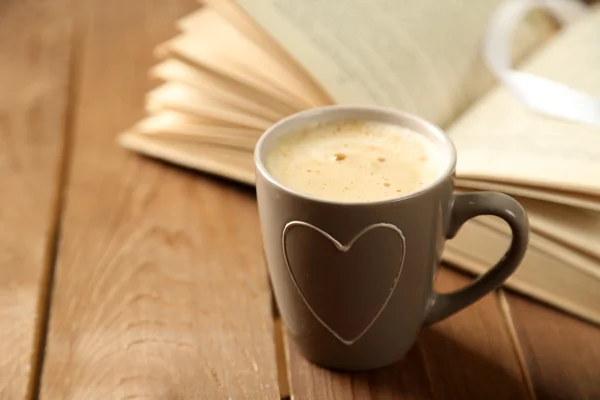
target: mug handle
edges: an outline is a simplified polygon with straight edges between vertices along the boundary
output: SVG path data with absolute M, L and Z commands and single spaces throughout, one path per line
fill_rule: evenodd
M 432 324 L 444 319 L 470 305 L 498 287 L 513 273 L 524 257 L 529 242 L 529 226 L 527 214 L 523 208 L 513 197 L 497 192 L 474 192 L 476 193 L 455 194 L 451 208 L 451 218 L 448 231 L 446 235 L 447 239 L 452 239 L 466 221 L 477 216 L 490 215 L 499 217 L 508 223 L 512 232 L 512 238 L 510 246 L 500 261 L 468 286 L 450 293 L 440 293 L 433 291 L 429 301 L 424 324 Z

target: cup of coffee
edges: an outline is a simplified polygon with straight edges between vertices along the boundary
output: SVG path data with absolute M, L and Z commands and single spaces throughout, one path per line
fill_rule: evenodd
M 502 284 L 520 264 L 528 244 L 528 221 L 525 211 L 517 201 L 503 193 L 489 192 L 454 194 L 456 151 L 450 139 L 437 127 L 415 116 L 394 109 L 372 106 L 329 106 L 300 112 L 277 122 L 262 135 L 255 149 L 256 183 L 260 222 L 267 264 L 276 301 L 288 334 L 309 361 L 328 368 L 351 371 L 374 369 L 396 362 L 411 348 L 422 326 L 440 321 L 476 301 Z M 465 288 L 451 293 L 438 293 L 433 290 L 434 277 L 440 264 L 445 241 L 452 238 L 466 221 L 480 215 L 494 215 L 505 220 L 512 230 L 512 241 L 504 257 L 486 273 Z

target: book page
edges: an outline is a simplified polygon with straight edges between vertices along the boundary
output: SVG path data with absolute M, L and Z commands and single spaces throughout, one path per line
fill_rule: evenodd
M 564 206 L 552 203 L 520 198 L 516 198 L 527 210 L 531 231 L 547 238 L 553 242 L 560 243 L 578 251 L 593 256 L 600 261 L 600 213 L 572 207 Z M 479 217 L 479 222 L 502 231 L 509 236 L 510 232 L 505 222 L 495 217 Z M 600 274 L 600 269 L 596 272 Z
M 257 138 L 260 136 L 261 132 L 247 129 L 226 127 L 222 127 L 211 125 L 201 125 L 191 121 L 194 119 L 186 115 L 171 111 L 161 111 L 150 115 L 135 124 L 133 129 L 141 134 L 162 138 L 170 138 L 193 143 L 208 143 L 217 144 L 226 147 L 231 147 L 253 153 Z
M 175 58 L 168 58 L 163 60 L 149 70 L 148 75 L 152 78 L 161 80 L 165 82 L 176 82 L 187 86 L 191 89 L 203 92 L 209 94 L 213 98 L 220 101 L 225 107 L 231 107 L 242 110 L 256 116 L 262 117 L 273 121 L 277 121 L 293 111 L 280 108 L 281 104 L 276 102 L 269 98 L 261 97 L 256 91 L 252 92 L 248 89 L 235 84 L 235 82 L 228 82 L 224 81 L 217 76 L 194 68 L 189 64 Z
M 462 233 L 468 236 L 468 232 L 479 232 L 480 239 L 470 240 L 471 244 L 467 247 L 458 244 L 466 242 L 453 239 L 446 242 L 447 247 L 459 251 L 470 253 L 473 257 L 490 260 L 488 266 L 490 267 L 501 258 L 503 252 L 507 250 L 510 242 L 511 234 L 510 228 L 497 217 L 494 223 L 489 223 L 491 219 L 487 217 L 480 217 L 470 221 L 461 228 Z M 535 248 L 562 263 L 564 271 L 572 271 L 576 270 L 587 276 L 589 280 L 597 280 L 600 284 L 600 262 L 597 258 L 550 239 L 535 232 L 530 232 L 528 251 Z M 482 243 L 485 235 L 494 235 L 493 243 Z
M 238 110 L 232 106 L 228 106 L 209 96 L 204 92 L 194 90 L 188 86 L 175 82 L 167 82 L 153 89 L 146 94 L 146 109 L 151 113 L 164 109 L 177 111 L 201 117 L 216 119 L 263 131 L 272 125 L 273 121 L 267 119 L 254 116 L 242 110 Z
M 600 196 L 568 191 L 555 190 L 551 188 L 542 188 L 537 186 L 523 185 L 499 181 L 474 180 L 464 179 L 457 179 L 455 182 L 457 188 L 473 190 L 478 190 L 497 191 L 512 195 L 530 199 L 541 200 L 548 202 L 600 212 Z
M 553 305 L 594 322 L 600 324 L 600 311 L 597 306 L 600 302 L 600 293 L 597 289 L 600 280 L 594 271 L 598 271 L 600 266 L 597 259 L 577 255 L 566 249 L 554 244 L 549 247 L 556 252 L 548 252 L 548 247 L 540 236 L 532 234 L 530 238 L 530 245 L 522 262 L 513 274 L 506 280 L 505 286 Z M 444 261 L 464 270 L 479 274 L 486 272 L 501 258 L 508 246 L 509 238 L 504 234 L 475 221 L 469 221 L 459 232 L 455 238 L 447 242 L 443 256 Z M 557 258 L 556 254 L 568 256 Z M 575 264 L 568 265 L 566 259 Z M 475 254 L 472 249 L 479 249 Z
M 457 177 L 461 179 L 495 181 L 504 184 L 509 183 L 600 196 L 600 130 L 589 126 L 556 119 L 538 114 L 519 101 L 507 88 L 499 86 L 471 107 L 448 131 L 458 151 Z M 554 38 L 520 69 L 552 80 L 600 98 L 600 7 L 595 7 L 588 16 L 568 27 Z
M 530 220 L 535 227 L 536 231 L 552 239 L 570 246 L 578 250 L 589 254 L 600 260 L 600 212 L 596 212 L 570 207 L 563 207 L 559 205 L 550 203 L 521 199 L 521 202 L 527 210 Z
M 494 9 L 503 0 L 480 0 L 467 3 L 463 0 L 428 0 L 410 1 L 384 0 L 373 1 L 353 0 L 338 1 L 330 0 L 236 0 L 239 5 L 274 38 L 330 92 L 336 103 L 376 104 L 400 108 L 419 115 L 437 124 L 444 125 L 461 112 L 493 85 L 494 79 L 481 58 L 481 45 L 489 17 Z M 533 13 L 516 35 L 515 59 L 520 59 L 554 32 L 555 26 L 549 16 Z
M 121 146 L 148 156 L 169 161 L 182 166 L 229 179 L 249 185 L 255 185 L 254 166 L 252 152 L 205 143 L 184 141 L 167 137 L 161 137 L 140 133 L 133 129 L 120 135 L 117 140 Z
M 159 56 L 177 55 L 200 68 L 208 69 L 237 81 L 271 96 L 299 110 L 319 104 L 319 95 L 311 92 L 301 80 L 285 68 L 268 52 L 260 47 L 240 33 L 236 28 L 212 9 L 205 7 L 195 16 L 196 20 L 193 29 L 185 31 L 158 47 L 156 53 Z
M 310 94 L 314 104 L 321 105 L 333 103 L 330 96 L 288 53 L 243 10 L 232 1 L 214 0 L 202 0 L 203 6 L 202 8 L 178 20 L 177 27 L 183 31 L 195 31 L 201 23 L 203 10 L 208 8 L 216 13 L 245 39 L 250 41 L 276 62 L 278 66 L 288 72 L 301 86 L 303 92 Z M 222 43 L 221 37 L 217 37 L 218 41 Z M 255 64 L 257 60 L 253 60 Z

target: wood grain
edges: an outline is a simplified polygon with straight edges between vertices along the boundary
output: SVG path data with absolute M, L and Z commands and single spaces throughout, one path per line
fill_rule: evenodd
M 0 2 L 0 251 L 0 399 L 22 399 L 26 397 L 35 374 L 39 333 L 44 321 L 47 278 L 46 274 L 52 261 L 52 244 L 54 237 L 66 119 L 71 29 L 71 22 L 63 0 L 53 0 L 44 2 L 21 0 Z
M 292 340 L 286 340 L 288 355 L 289 373 L 291 394 L 294 400 L 323 399 L 333 400 L 384 399 L 420 400 L 433 399 L 433 394 L 430 387 L 431 383 L 428 377 L 420 349 L 416 346 L 411 349 L 404 359 L 392 366 L 374 371 L 361 373 L 340 373 L 319 367 L 307 361 L 299 352 Z
M 448 399 L 530 399 L 530 393 L 499 304 L 493 293 L 472 306 L 437 324 L 423 329 L 415 345 L 404 359 L 392 366 L 375 371 L 362 373 L 342 374 L 323 369 L 307 362 L 298 352 L 293 343 L 287 345 L 290 368 L 291 392 L 295 399 Z M 471 280 L 454 271 L 442 268 L 435 286 L 441 291 L 449 291 L 463 286 Z
M 422 348 L 429 376 L 432 381 L 432 388 L 436 399 L 527 399 L 531 397 L 526 377 L 516 351 L 509 328 L 495 293 L 490 293 L 482 299 L 451 317 L 423 330 L 418 340 L 418 345 Z M 472 282 L 472 278 L 450 269 L 442 269 L 436 283 L 437 290 L 444 292 L 458 289 Z
M 114 137 L 142 116 L 144 91 L 150 87 L 145 74 L 152 61 L 152 47 L 172 35 L 175 19 L 196 6 L 195 1 L 98 0 L 77 2 L 79 48 L 77 101 L 72 153 L 55 278 L 41 394 L 42 399 L 270 399 L 279 398 L 267 273 L 263 264 L 256 206 L 253 194 L 232 186 L 142 157 L 118 147 Z
M 600 399 L 600 328 L 549 307 L 515 294 L 506 294 L 507 303 L 523 353 L 523 357 L 531 376 L 532 384 L 538 400 L 593 400 Z

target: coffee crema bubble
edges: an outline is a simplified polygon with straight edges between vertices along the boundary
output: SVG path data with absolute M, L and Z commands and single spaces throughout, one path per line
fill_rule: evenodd
M 268 150 L 265 161 L 266 168 L 272 176 L 284 186 L 304 194 L 323 199 L 346 202 L 361 202 L 382 200 L 405 195 L 417 191 L 432 182 L 440 175 L 441 161 L 440 151 L 432 141 L 423 135 L 401 126 L 385 122 L 357 120 L 359 121 L 344 121 L 313 125 L 284 135 L 273 143 Z

